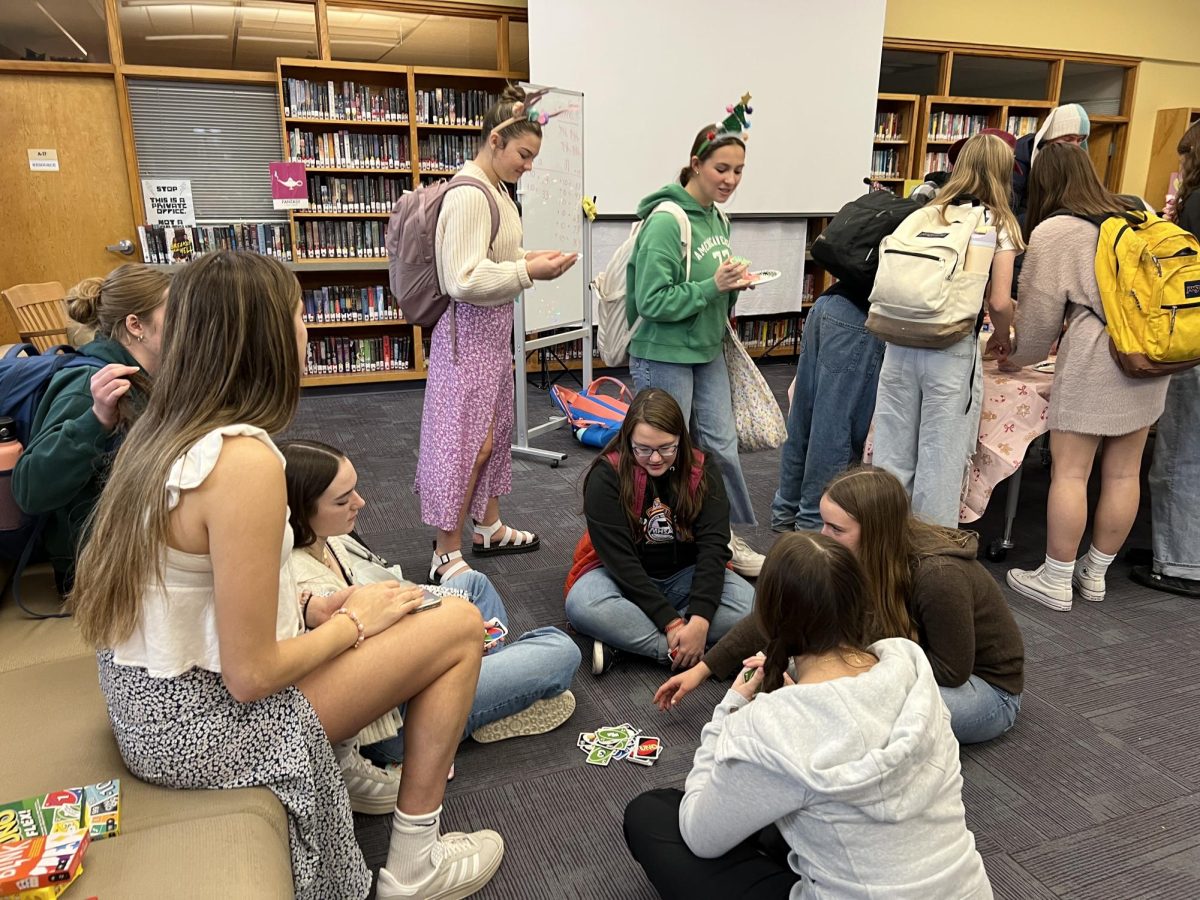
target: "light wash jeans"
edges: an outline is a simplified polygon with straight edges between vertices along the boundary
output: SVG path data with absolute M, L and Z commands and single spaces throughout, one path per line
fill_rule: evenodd
M 875 409 L 874 464 L 893 472 L 911 497 L 913 512 L 927 521 L 951 528 L 958 527 L 962 489 L 977 442 L 982 400 L 982 368 L 977 337 L 973 332 L 946 349 L 911 348 L 888 343 L 881 368 Z
M 527 632 L 489 652 L 482 660 L 476 692 L 464 731 L 463 740 L 482 726 L 526 709 L 538 700 L 555 696 L 568 689 L 581 660 L 579 648 L 569 636 L 555 627 L 542 627 Z M 508 616 L 501 597 L 483 573 L 472 570 L 455 576 L 445 582 L 446 586 L 460 589 L 466 592 L 485 620 L 495 617 L 508 626 Z M 380 764 L 404 761 L 404 735 L 402 730 L 397 737 L 362 748 L 364 755 Z
M 578 632 L 623 651 L 652 658 L 664 664 L 669 664 L 667 638 L 636 604 L 623 596 L 619 587 L 602 566 L 584 574 L 572 587 L 566 600 L 567 618 Z M 711 647 L 752 610 L 755 589 L 740 576 L 726 568 L 721 600 L 709 627 L 706 644 Z M 681 615 L 686 615 L 689 603 L 695 566 L 688 566 L 666 580 L 652 579 L 667 599 Z
M 1022 695 L 1012 695 L 990 684 L 975 674 L 965 683 L 957 687 L 939 687 L 940 694 L 951 714 L 951 727 L 956 739 L 962 744 L 972 744 L 991 740 L 1006 732 L 1013 726 L 1019 711 Z
M 776 530 L 819 530 L 822 526 L 818 502 L 831 479 L 861 459 L 874 411 L 879 370 L 886 346 L 865 328 L 866 313 L 841 294 L 828 293 L 818 299 L 805 320 L 797 368 L 794 396 L 787 422 L 788 437 L 781 449 L 779 483 L 771 508 L 771 527 Z
M 672 395 L 681 408 L 693 442 L 698 448 L 713 456 L 721 471 L 729 503 L 731 524 L 756 525 L 751 501 L 740 464 L 729 377 L 723 353 L 719 353 L 713 361 L 702 364 L 676 364 L 630 357 L 629 368 L 637 392 L 649 387 L 661 388 Z
M 1200 516 L 1196 513 L 1200 504 L 1200 367 L 1171 376 L 1164 412 L 1157 424 L 1153 460 L 1149 475 L 1151 502 L 1154 572 L 1162 575 L 1200 581 Z

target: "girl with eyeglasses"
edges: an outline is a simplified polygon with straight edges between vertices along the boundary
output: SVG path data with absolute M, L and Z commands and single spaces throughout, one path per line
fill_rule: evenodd
M 576 631 L 593 639 L 592 674 L 601 675 L 610 667 L 616 650 L 646 656 L 681 670 L 697 663 L 706 650 L 752 610 L 753 586 L 728 568 L 730 557 L 729 503 L 716 462 L 693 447 L 678 402 L 665 390 L 650 387 L 637 394 L 617 436 L 591 465 L 585 477 L 584 502 L 587 530 L 579 543 L 565 587 L 567 617 Z

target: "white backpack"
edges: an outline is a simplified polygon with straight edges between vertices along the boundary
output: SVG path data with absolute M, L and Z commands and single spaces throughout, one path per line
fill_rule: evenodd
M 870 298 L 870 310 L 866 324 L 869 330 L 884 341 L 904 346 L 942 349 L 950 346 L 972 331 L 982 306 L 989 276 L 988 272 L 964 272 L 964 263 L 972 234 L 985 223 L 986 206 L 976 203 L 947 205 L 943 220 L 941 206 L 926 206 L 912 213 L 889 235 L 880 242 L 879 264 Z
M 617 249 L 604 271 L 593 280 L 596 296 L 597 346 L 605 366 L 615 367 L 627 364 L 629 342 L 643 321 L 640 315 L 630 327 L 626 313 L 627 281 L 627 266 L 633 254 L 639 232 L 649 218 L 660 211 L 674 216 L 679 226 L 681 238 L 681 250 L 685 264 L 685 280 L 690 280 L 691 256 L 691 226 L 687 214 L 679 204 L 666 199 L 654 207 L 646 218 L 632 224 L 629 236 Z

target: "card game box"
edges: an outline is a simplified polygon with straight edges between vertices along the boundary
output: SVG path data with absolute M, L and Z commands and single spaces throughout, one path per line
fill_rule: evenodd
M 57 897 L 81 872 L 83 856 L 90 842 L 119 834 L 120 793 L 119 779 L 78 788 L 70 788 L 35 797 L 0 805 L 0 898 L 19 897 L 28 900 Z

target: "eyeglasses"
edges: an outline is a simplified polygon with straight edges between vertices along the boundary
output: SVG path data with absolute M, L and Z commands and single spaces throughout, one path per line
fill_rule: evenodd
M 678 451 L 678 442 L 673 444 L 655 448 L 645 447 L 634 444 L 631 444 L 631 450 L 637 459 L 648 460 L 656 453 L 663 459 L 674 457 Z

